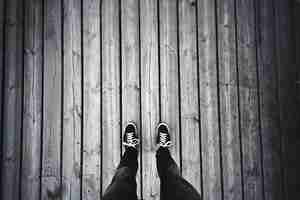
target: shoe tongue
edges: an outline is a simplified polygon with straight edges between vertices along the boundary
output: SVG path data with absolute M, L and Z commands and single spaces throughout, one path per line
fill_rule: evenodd
M 164 133 L 168 133 L 168 130 L 166 129 L 160 129 L 159 132 Z

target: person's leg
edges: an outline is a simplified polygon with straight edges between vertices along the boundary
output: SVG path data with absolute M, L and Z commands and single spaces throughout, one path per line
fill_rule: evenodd
M 157 168 L 159 176 L 162 179 L 166 179 L 166 176 L 169 176 L 170 174 L 173 176 L 180 176 L 180 172 L 179 168 L 176 163 L 171 156 L 168 148 L 159 147 L 159 148 L 156 153 Z
M 201 197 L 197 190 L 187 181 L 182 177 L 179 169 L 176 163 L 171 156 L 170 152 L 168 148 L 171 146 L 171 142 L 168 128 L 166 124 L 162 123 L 157 127 L 158 134 L 157 143 L 159 147 L 156 154 L 157 164 L 157 168 L 161 183 L 161 190 L 160 194 L 161 200 L 183 200 L 181 199 L 190 200 L 200 200 Z
M 138 152 L 136 147 L 138 143 L 138 137 L 137 139 L 136 129 L 135 125 L 132 123 L 126 126 L 123 142 L 126 150 L 125 151 L 119 164 L 115 174 L 110 184 L 105 191 L 103 196 L 103 200 L 137 200 L 137 188 L 136 177 L 138 166 Z
M 136 200 L 137 198 L 136 191 L 137 185 L 136 180 L 136 176 L 138 167 L 138 163 L 137 159 L 138 153 L 136 149 L 134 148 L 127 148 L 124 154 L 123 155 L 119 165 L 115 174 L 112 180 L 112 181 L 106 190 L 103 197 L 104 200 L 117 200 L 121 199 Z

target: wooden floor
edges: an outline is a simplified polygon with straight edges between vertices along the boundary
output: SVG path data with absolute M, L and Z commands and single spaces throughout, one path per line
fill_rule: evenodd
M 297 155 L 289 145 L 291 141 L 288 133 L 296 133 L 296 75 L 292 55 L 290 5 L 288 1 L 278 0 L 79 0 L 0 0 L 0 97 L 1 163 L 1 200 L 73 199 L 92 200 L 100 199 L 111 180 L 124 149 L 121 144 L 122 134 L 126 122 L 133 121 L 137 123 L 141 139 L 137 180 L 139 199 L 158 200 L 160 195 L 159 179 L 157 174 L 155 156 L 155 127 L 160 120 L 170 124 L 173 142 L 172 155 L 180 167 L 182 174 L 201 194 L 204 200 L 289 200 L 295 193 L 295 178 L 288 166 L 290 155 Z

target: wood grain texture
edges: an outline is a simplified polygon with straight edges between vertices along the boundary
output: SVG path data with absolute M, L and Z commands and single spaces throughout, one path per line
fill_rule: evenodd
M 81 39 L 81 0 L 64 0 L 64 22 L 63 26 L 64 36 L 63 46 L 64 50 L 64 81 L 63 88 L 64 92 L 63 113 L 63 138 L 62 171 L 62 178 L 63 190 L 62 199 L 69 200 L 77 200 L 81 199 L 81 186 L 80 181 L 82 172 L 81 171 L 81 154 L 82 110 L 82 62 Z
M 179 53 L 180 59 L 180 71 L 181 111 L 181 117 L 182 163 L 182 176 L 189 181 L 200 193 L 201 189 L 201 175 L 200 171 L 201 167 L 200 158 L 200 132 L 199 105 L 198 101 L 199 99 L 198 89 L 197 50 L 197 37 L 196 14 L 196 5 L 194 1 L 183 0 L 179 0 L 178 4 L 179 32 L 179 45 L 180 49 Z
M 204 199 L 221 199 L 221 171 L 219 133 L 219 123 L 218 88 L 217 58 L 216 39 L 216 34 L 215 1 L 207 0 L 202 1 L 197 1 L 198 11 L 198 29 L 199 55 L 199 80 L 201 121 L 202 168 L 202 176 L 203 180 L 202 197 Z
M 141 122 L 140 117 L 140 58 L 139 51 L 140 53 L 139 44 L 139 0 L 122 0 L 121 3 L 121 45 L 122 73 L 122 128 L 122 135 L 126 125 L 129 121 L 135 122 L 138 128 L 138 131 L 141 138 L 140 129 Z M 141 195 L 141 170 L 139 170 L 137 174 L 137 188 L 138 198 L 142 198 Z M 141 154 L 140 152 L 138 165 L 141 166 Z M 126 150 L 122 147 L 123 152 Z
M 281 174 L 280 154 L 281 150 L 280 139 L 280 134 L 279 130 L 280 126 L 279 121 L 277 89 L 277 73 L 275 55 L 275 42 L 274 33 L 275 29 L 274 24 L 274 13 L 272 1 L 268 0 L 259 1 L 257 13 L 258 17 L 257 21 L 259 25 L 258 32 L 258 67 L 260 91 L 260 111 L 262 142 L 263 156 L 264 190 L 264 195 L 266 199 L 282 199 Z
M 4 33 L 5 27 L 4 29 L 5 23 L 4 24 L 5 15 L 5 4 L 3 0 L 1 1 L 0 2 L 0 8 L 1 12 L 0 17 L 0 56 L 0 73 L 1 71 L 0 80 L 0 130 L 4 130 L 2 128 L 3 122 L 2 124 L 3 109 L 4 91 L 3 93 L 4 69 L 4 58 L 5 48 L 4 37 Z M 2 138 L 3 134 L 1 131 L 0 136 L 0 160 L 2 163 Z M 0 171 L 0 184 L 2 179 L 1 176 L 1 170 Z M 0 164 L 0 169 L 1 169 L 1 165 Z M 1 196 L 1 192 L 0 193 Z M 1 188 L 0 190 L 1 191 Z
M 82 195 L 82 199 L 89 200 L 100 199 L 101 195 L 101 166 L 102 162 L 101 153 L 101 126 L 102 128 L 101 119 L 101 100 L 102 102 L 101 93 L 101 51 L 100 47 L 101 33 L 100 24 L 101 20 L 100 7 L 100 1 L 86 0 L 83 3 L 83 65 L 83 94 L 83 159 L 83 164 Z
M 43 20 L 42 13 L 43 7 L 41 2 L 29 1 L 25 6 L 25 15 L 24 56 L 24 88 L 23 131 L 22 167 L 21 192 L 21 199 L 29 199 L 36 200 L 40 199 L 40 170 L 41 165 L 40 161 L 41 155 L 41 145 L 42 123 L 42 102 L 43 62 L 43 35 L 42 28 Z
M 46 55 L 44 59 L 44 85 L 43 108 L 43 128 L 42 173 L 42 199 L 50 199 L 56 197 L 61 197 L 62 188 L 61 187 L 61 146 L 62 124 L 61 113 L 62 115 L 62 57 L 61 18 L 61 0 L 55 0 L 53 1 L 46 1 L 44 5 L 44 14 L 45 12 L 44 21 L 44 55 Z
M 23 74 L 23 57 L 22 53 L 23 45 L 23 28 L 22 24 L 23 14 L 23 1 L 12 0 L 6 2 L 5 43 L 5 49 L 7 49 L 5 56 L 5 75 L 4 73 L 5 80 L 4 84 L 3 127 L 2 126 L 3 133 L 2 137 L 3 139 L 2 172 L 1 199 L 14 200 L 19 198 L 20 170 L 21 146 L 22 112 L 22 92 L 23 84 L 22 86 Z
M 103 122 L 102 128 L 103 132 L 103 162 L 104 160 L 102 169 L 103 177 L 102 189 L 105 190 L 111 181 L 120 160 L 121 150 L 121 130 L 120 132 L 121 124 L 120 117 L 121 112 L 120 107 L 120 60 L 119 53 L 120 49 L 119 20 L 119 0 L 104 0 L 102 3 L 102 61 L 102 76 L 103 94 L 102 98 L 103 102 L 102 104 L 103 110 L 102 114 Z
M 285 127 L 285 123 L 281 121 L 282 125 L 282 135 L 285 141 L 282 141 L 286 144 L 285 149 L 285 153 L 283 161 L 288 168 L 284 173 L 285 176 L 288 182 L 285 188 L 286 198 L 292 198 L 293 195 L 300 196 L 300 191 L 298 186 L 300 183 L 300 173 L 298 169 L 300 169 L 300 164 L 298 156 L 295 152 L 299 152 L 300 146 L 300 135 L 298 134 L 300 130 L 300 113 L 296 111 L 298 111 L 300 107 L 300 67 L 299 69 L 300 63 L 300 57 L 298 56 L 300 51 L 300 40 L 299 36 L 300 32 L 300 27 L 298 21 L 300 14 L 300 5 L 299 1 L 294 1 L 292 5 L 293 5 L 289 14 L 293 12 L 292 18 L 291 22 L 293 27 L 292 28 L 293 33 L 292 42 L 293 49 L 292 54 L 293 52 L 293 58 L 291 61 L 295 62 L 293 66 L 295 70 L 296 80 L 296 89 L 295 94 L 297 94 L 296 105 L 296 109 L 293 108 L 293 110 L 296 114 L 294 121 L 296 124 L 296 131 L 287 133 L 284 132 Z M 281 91 L 279 96 L 283 96 L 285 99 L 290 97 L 290 93 L 284 96 Z M 282 117 L 286 117 L 281 112 L 281 120 L 287 120 Z M 281 106 L 285 102 L 280 99 Z M 281 66 L 283 70 L 286 66 Z M 282 22 L 284 21 L 282 17 Z M 277 30 L 280 28 L 279 26 Z
M 257 63 L 256 50 L 256 39 L 255 32 L 256 28 L 255 21 L 255 12 L 254 1 L 241 0 L 243 1 L 236 1 L 237 25 L 238 70 L 239 82 L 239 93 L 240 103 L 239 107 L 240 111 L 241 142 L 242 146 L 243 184 L 244 182 L 243 189 L 244 199 L 263 199 L 262 194 L 262 184 L 261 161 L 261 152 L 260 139 L 258 97 Z
M 155 128 L 159 121 L 159 82 L 158 43 L 157 45 L 158 37 L 158 23 L 157 16 L 158 8 L 156 0 L 145 0 L 140 2 L 140 9 L 141 17 L 140 21 L 141 35 L 141 75 L 142 73 L 141 87 L 142 103 L 141 101 L 142 123 L 142 146 L 143 150 L 142 153 L 143 157 L 142 162 L 143 194 L 143 199 L 158 200 L 160 191 L 159 180 L 155 160 L 156 147 L 155 142 L 155 135 L 156 137 Z
M 235 5 L 235 0 L 221 0 L 217 1 L 218 23 L 218 42 L 219 84 L 220 118 L 220 122 L 222 147 L 221 152 L 222 150 L 223 185 L 224 199 L 241 199 L 242 197 L 241 165 L 240 148 L 240 142 L 239 138 L 240 132 L 239 128 L 238 95 L 237 65 L 236 60 L 236 52 Z
M 264 187 L 264 195 L 265 199 L 283 199 L 282 192 L 281 162 L 280 158 L 281 150 L 280 137 L 279 106 L 277 90 L 277 67 L 275 55 L 276 51 L 274 30 L 275 32 L 275 26 L 273 4 L 272 0 L 262 0 L 257 6 L 257 13 L 258 17 L 257 21 L 258 25 L 258 64 L 260 99 L 259 98 L 260 105 L 261 135 L 262 133 L 263 159 Z
M 178 63 L 178 55 L 177 32 L 177 1 L 172 0 L 159 1 L 160 29 L 160 59 L 161 63 L 160 68 L 160 74 L 161 80 L 160 84 L 161 92 L 161 121 L 168 123 L 170 130 L 172 142 L 175 145 L 170 149 L 172 155 L 174 159 L 180 168 L 180 154 L 181 156 L 180 147 L 180 135 L 179 98 Z
M 124 150 L 120 141 L 127 121 L 133 121 L 137 123 L 141 139 L 137 180 L 138 199 L 156 200 L 160 199 L 160 185 L 155 159 L 156 147 L 155 140 L 156 136 L 155 127 L 160 120 L 169 123 L 174 145 L 171 152 L 183 175 L 201 194 L 204 200 L 270 200 L 289 199 L 299 194 L 298 161 L 297 153 L 299 144 L 297 107 L 299 74 L 297 52 L 293 52 L 292 41 L 298 42 L 297 35 L 292 36 L 291 27 L 297 25 L 297 19 L 291 21 L 291 2 L 279 0 L 74 0 L 0 0 L 0 134 L 1 174 L 0 199 L 12 200 L 19 199 L 80 199 L 89 200 L 100 199 L 112 179 Z
M 276 55 L 278 82 L 277 87 L 280 112 L 280 120 L 281 160 L 282 166 L 281 172 L 282 176 L 282 187 L 283 199 L 289 199 L 299 195 L 300 192 L 297 186 L 300 184 L 299 177 L 299 164 L 299 157 L 294 153 L 299 151 L 299 128 L 297 132 L 297 124 L 299 124 L 299 118 L 297 115 L 299 107 L 296 102 L 300 95 L 299 90 L 297 91 L 297 76 L 297 72 L 299 72 L 299 63 L 294 64 L 295 54 L 298 58 L 298 48 L 293 53 L 293 42 L 297 42 L 299 34 L 296 34 L 296 41 L 292 41 L 292 19 L 291 15 L 292 11 L 289 1 L 274 0 L 275 16 L 275 25 Z M 297 22 L 297 19 L 293 20 Z

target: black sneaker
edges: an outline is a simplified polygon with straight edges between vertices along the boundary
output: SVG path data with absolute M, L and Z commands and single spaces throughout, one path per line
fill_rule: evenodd
M 125 132 L 123 138 L 123 145 L 126 147 L 130 147 L 137 148 L 135 147 L 139 144 L 139 140 L 137 132 L 137 128 L 135 124 L 136 123 L 130 122 L 126 125 Z
M 162 122 L 158 124 L 157 129 L 157 138 L 156 142 L 159 147 L 162 147 L 167 148 L 171 146 L 172 144 L 169 132 L 169 128 L 167 124 Z

